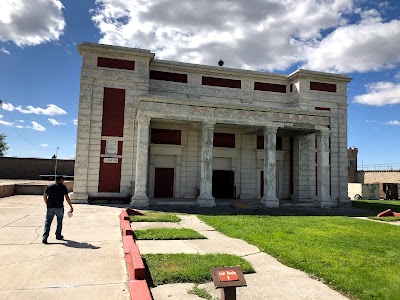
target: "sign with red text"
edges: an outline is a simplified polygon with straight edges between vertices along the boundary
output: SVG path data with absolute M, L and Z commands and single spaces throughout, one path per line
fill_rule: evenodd
M 232 270 L 228 270 L 224 271 L 219 271 L 218 274 L 219 280 L 222 282 L 232 281 L 236 281 L 239 280 L 236 271 Z
M 246 282 L 241 268 L 240 266 L 237 266 L 233 267 L 228 267 L 214 268 L 210 269 L 213 280 L 213 282 L 216 288 L 237 287 L 246 286 Z

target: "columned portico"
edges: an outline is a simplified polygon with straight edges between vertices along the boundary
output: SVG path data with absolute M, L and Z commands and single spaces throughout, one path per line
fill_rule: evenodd
M 214 207 L 216 206 L 214 197 L 212 195 L 212 177 L 213 171 L 212 167 L 213 157 L 213 132 L 215 123 L 210 122 L 206 122 L 202 124 L 202 138 L 201 161 L 201 169 L 200 190 L 200 194 L 197 199 L 198 205 L 202 207 Z
M 148 176 L 148 160 L 149 138 L 150 117 L 139 116 L 137 119 L 138 124 L 137 135 L 136 171 L 135 176 L 135 189 L 134 194 L 131 198 L 131 206 L 140 208 L 141 207 L 149 207 L 149 202 L 148 197 L 146 192 L 147 188 Z
M 316 132 L 317 144 L 317 191 L 317 200 L 321 207 L 334 207 L 332 200 L 330 196 L 330 179 L 329 156 L 329 140 L 330 132 L 327 130 L 321 130 Z
M 266 207 L 279 207 L 279 200 L 276 196 L 276 136 L 278 127 L 274 126 L 264 127 L 263 133 L 264 135 L 264 177 L 263 181 L 264 187 L 264 195 L 261 201 Z

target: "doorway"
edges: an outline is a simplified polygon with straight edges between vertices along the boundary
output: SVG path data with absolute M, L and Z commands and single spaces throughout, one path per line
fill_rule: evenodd
M 384 183 L 383 185 L 383 189 L 385 193 L 386 197 L 385 197 L 387 200 L 398 199 L 398 188 L 396 183 Z
M 155 199 L 156 198 L 169 198 L 173 197 L 174 191 L 174 168 L 155 168 L 154 194 Z
M 234 171 L 218 170 L 213 170 L 212 187 L 212 194 L 214 198 L 219 199 L 234 199 Z

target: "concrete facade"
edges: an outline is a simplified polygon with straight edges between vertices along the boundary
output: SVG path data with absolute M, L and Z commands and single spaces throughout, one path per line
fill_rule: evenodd
M 160 169 L 173 170 L 171 198 L 196 198 L 198 205 L 211 207 L 216 205 L 213 183 L 217 171 L 224 171 L 232 177 L 229 188 L 234 187 L 234 197 L 246 201 L 258 199 L 267 207 L 278 207 L 283 199 L 295 203 L 305 203 L 315 206 L 332 207 L 349 204 L 347 193 L 347 84 L 351 79 L 347 76 L 302 70 L 298 70 L 289 75 L 284 75 L 159 60 L 154 59 L 154 54 L 147 50 L 83 43 L 78 47 L 83 59 L 81 78 L 73 202 L 87 202 L 89 197 L 131 197 L 131 205 L 135 207 L 147 207 L 160 185 L 158 173 Z M 104 126 L 109 126 L 104 116 L 109 113 L 104 99 L 108 97 L 106 88 L 124 90 L 123 134 L 104 135 Z M 179 143 L 152 143 L 152 131 L 165 129 L 180 132 Z M 215 147 L 216 134 L 234 135 L 234 147 Z M 118 187 L 112 191 L 103 192 L 108 188 L 104 178 L 114 180 L 117 175 Z M 106 59 L 112 62 L 106 67 L 99 62 Z M 256 147 L 259 138 L 263 139 L 264 147 Z M 277 138 L 281 139 L 281 145 L 277 148 Z M 110 144 L 110 149 L 117 145 L 117 150 L 108 151 Z M 118 170 L 107 175 L 106 170 Z

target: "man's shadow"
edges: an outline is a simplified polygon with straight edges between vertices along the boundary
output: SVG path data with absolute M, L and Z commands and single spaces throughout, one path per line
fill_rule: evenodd
M 84 243 L 71 240 L 65 239 L 63 241 L 67 242 L 65 243 L 52 243 L 54 244 L 58 244 L 63 245 L 67 247 L 75 248 L 88 249 L 99 249 L 102 247 L 92 245 L 92 244 L 84 242 L 82 242 Z

